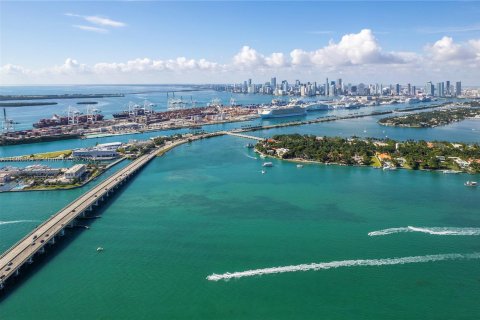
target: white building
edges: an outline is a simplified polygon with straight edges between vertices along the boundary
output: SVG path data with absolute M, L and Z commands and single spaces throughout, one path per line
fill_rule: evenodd
M 58 175 L 61 171 L 61 169 L 57 168 L 51 168 L 47 166 L 43 165 L 32 165 L 25 167 L 26 168 L 21 171 L 21 174 L 29 176 L 39 177 L 54 176 Z
M 90 148 L 85 148 L 77 149 L 72 152 L 72 156 L 78 158 L 84 158 L 89 159 L 100 160 L 105 159 L 103 160 L 112 159 L 118 157 L 117 149 L 122 146 L 122 142 L 113 142 L 111 143 L 100 144 L 94 147 Z
M 87 166 L 84 164 L 76 164 L 67 170 L 64 175 L 66 179 L 77 179 L 81 177 L 86 171 Z

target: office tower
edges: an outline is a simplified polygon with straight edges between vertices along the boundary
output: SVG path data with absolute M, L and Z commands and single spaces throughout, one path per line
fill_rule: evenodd
M 272 77 L 271 80 L 270 85 L 272 89 L 275 89 L 276 87 L 276 77 Z
M 395 87 L 395 93 L 397 96 L 400 95 L 400 84 L 396 84 Z
M 446 81 L 445 88 L 445 94 L 447 95 L 451 95 L 451 88 L 450 81 Z
M 461 83 L 459 80 L 458 82 L 456 82 L 455 90 L 455 94 L 458 96 L 462 94 Z
M 433 83 L 431 81 L 427 82 L 427 83 L 425 87 L 425 94 L 429 96 L 433 96 L 435 91 Z
M 411 89 L 411 85 L 409 82 L 407 85 L 407 95 L 412 95 Z
M 444 95 L 444 84 L 443 82 L 439 82 L 438 84 L 437 82 L 436 95 L 436 96 L 441 97 L 445 96 Z
M 248 79 L 248 87 L 251 87 L 252 83 L 252 79 Z
M 412 93 L 411 94 L 415 96 L 416 94 L 416 86 L 412 86 Z

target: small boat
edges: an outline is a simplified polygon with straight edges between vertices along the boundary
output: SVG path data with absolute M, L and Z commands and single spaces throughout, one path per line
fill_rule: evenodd
M 100 252 L 104 250 L 103 247 L 98 247 L 97 250 L 97 252 Z
M 475 187 L 479 184 L 475 181 L 468 181 L 463 184 L 466 186 L 471 187 Z
M 254 144 L 250 143 L 249 142 L 246 146 L 246 148 L 249 148 L 250 149 L 255 147 Z
M 298 168 L 302 168 L 305 167 L 301 164 L 297 164 L 296 167 Z
M 271 162 L 266 162 L 261 166 L 266 167 L 273 167 L 273 163 Z
M 262 170 L 261 173 L 264 174 L 267 172 L 264 170 Z

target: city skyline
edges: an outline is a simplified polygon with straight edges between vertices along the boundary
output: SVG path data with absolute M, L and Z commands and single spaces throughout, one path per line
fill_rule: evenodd
M 272 75 L 291 81 L 298 79 L 318 80 L 330 77 L 349 79 L 350 83 L 401 83 L 424 84 L 429 81 L 460 80 L 466 86 L 479 85 L 478 76 L 480 69 L 480 26 L 476 21 L 480 8 L 477 3 L 427 2 L 389 3 L 323 2 L 237 2 L 233 3 L 213 2 L 176 3 L 168 2 L 101 2 L 93 8 L 86 2 L 18 2 L 2 1 L 1 19 L 0 84 L 135 84 L 158 83 L 237 83 L 246 78 L 269 79 Z M 423 19 L 428 8 L 428 15 L 437 19 Z M 20 15 L 25 18 L 14 19 Z

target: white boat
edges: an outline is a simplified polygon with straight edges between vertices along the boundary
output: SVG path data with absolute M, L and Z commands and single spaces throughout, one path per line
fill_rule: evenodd
M 302 168 L 305 167 L 301 164 L 297 164 L 296 167 L 298 168 Z
M 267 172 L 264 170 L 262 170 L 261 173 L 264 174 Z
M 421 102 L 420 101 L 420 100 L 416 98 L 407 98 L 405 101 L 405 103 L 409 104 L 413 104 Z
M 345 109 L 358 109 L 365 106 L 364 104 L 356 102 L 352 102 L 354 103 L 346 103 L 345 105 Z
M 273 163 L 271 162 L 264 162 L 262 166 L 265 167 L 273 167 Z
M 330 107 L 326 104 L 320 103 L 312 103 L 304 106 L 307 112 L 316 111 L 322 111 L 330 109 L 328 108 Z
M 471 187 L 475 187 L 479 184 L 475 181 L 468 181 L 463 184 L 466 186 Z
M 306 116 L 306 109 L 302 107 L 294 101 L 286 106 L 282 106 L 278 107 L 272 106 L 258 109 L 258 114 L 263 118 L 276 118 L 283 117 L 302 116 Z
M 103 247 L 98 247 L 97 250 L 97 252 L 100 252 L 104 250 Z

